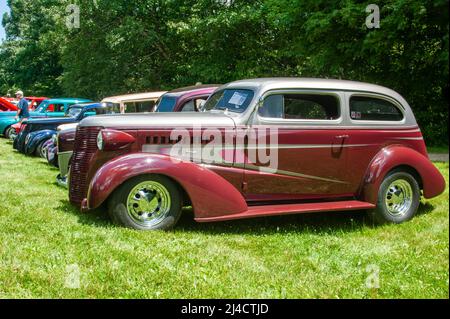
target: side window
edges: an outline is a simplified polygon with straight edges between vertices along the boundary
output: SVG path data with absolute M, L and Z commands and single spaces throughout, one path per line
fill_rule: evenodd
M 379 98 L 358 96 L 353 96 L 350 100 L 350 115 L 353 120 L 378 121 L 400 121 L 404 118 L 403 114 L 395 105 L 388 101 Z
M 337 120 L 340 116 L 340 104 L 338 98 L 332 95 L 314 94 L 277 94 L 275 95 L 271 95 L 266 98 L 262 106 L 258 111 L 260 116 L 270 118 L 298 119 L 299 120 Z
M 47 112 L 65 112 L 64 104 L 53 104 L 51 105 L 47 108 Z
M 133 102 L 126 102 L 125 104 L 124 102 L 125 108 L 125 113 L 135 113 L 137 112 L 135 103 Z
M 155 101 L 153 100 L 149 100 L 151 101 L 146 101 L 136 102 L 136 111 L 140 113 L 147 112 L 153 112 L 155 105 Z
M 195 103 L 196 111 L 200 111 L 205 104 L 207 100 L 207 98 L 199 98 L 195 100 Z
M 190 100 L 183 105 L 181 109 L 181 112 L 194 112 L 196 111 L 195 102 L 194 100 Z

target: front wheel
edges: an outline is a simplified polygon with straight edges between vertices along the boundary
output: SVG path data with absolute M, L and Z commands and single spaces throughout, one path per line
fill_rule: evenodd
M 47 148 L 45 146 L 46 141 L 44 140 L 38 145 L 35 151 L 35 155 L 42 158 L 46 159 L 47 157 Z
M 113 221 L 117 224 L 130 228 L 141 230 L 166 230 L 172 228 L 180 218 L 182 210 L 182 202 L 180 193 L 176 184 L 167 177 L 158 175 L 144 175 L 132 179 L 126 182 L 115 191 L 110 198 L 108 204 L 108 211 Z
M 15 128 L 14 128 L 11 126 L 10 126 L 6 129 L 4 134 L 5 138 L 10 139 L 12 140 L 13 136 L 15 138 L 17 136 Z
M 381 185 L 378 194 L 378 199 L 376 208 L 369 212 L 374 221 L 380 224 L 390 223 L 399 224 L 412 219 L 417 212 L 420 202 L 421 194 L 419 185 L 416 179 L 409 173 L 402 171 L 394 171 L 387 176 L 386 176 Z

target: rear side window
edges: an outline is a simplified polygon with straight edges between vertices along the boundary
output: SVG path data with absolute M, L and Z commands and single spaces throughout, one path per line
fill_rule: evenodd
M 156 108 L 156 112 L 172 112 L 176 106 L 177 98 L 172 96 L 164 95 L 159 101 Z
M 371 97 L 355 96 L 350 98 L 350 115 L 353 120 L 370 121 L 400 121 L 404 118 L 403 114 L 395 105 L 390 102 L 382 99 Z
M 148 100 L 150 101 L 144 101 L 136 102 L 136 111 L 139 113 L 147 112 L 151 112 L 154 110 L 155 104 L 156 101 L 152 100 Z
M 335 95 L 312 94 L 275 94 L 267 97 L 258 112 L 260 116 L 268 118 L 279 118 L 305 120 L 335 120 L 340 118 L 340 104 L 338 99 Z
M 50 105 L 49 105 L 46 111 L 49 112 L 64 112 L 65 106 L 64 104 L 52 104 Z
M 190 100 L 190 101 L 184 104 L 181 110 L 181 112 L 195 112 L 196 110 L 195 106 L 195 102 L 194 100 Z

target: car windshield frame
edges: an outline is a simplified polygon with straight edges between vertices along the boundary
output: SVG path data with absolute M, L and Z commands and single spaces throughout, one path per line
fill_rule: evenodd
M 226 88 L 212 94 L 203 107 L 205 111 L 219 110 L 223 111 L 227 111 L 241 114 L 245 112 L 251 104 L 257 94 L 254 90 L 245 88 Z M 209 105 L 214 102 L 214 105 Z

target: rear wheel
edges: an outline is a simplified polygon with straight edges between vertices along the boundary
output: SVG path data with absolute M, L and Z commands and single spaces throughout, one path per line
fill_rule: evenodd
M 180 193 L 176 184 L 167 177 L 158 175 L 144 175 L 132 179 L 126 182 L 117 189 L 112 195 L 109 200 L 109 213 L 114 222 L 125 227 L 141 230 L 166 230 L 172 228 L 180 218 L 182 209 L 182 202 Z
M 417 212 L 420 202 L 421 194 L 419 184 L 412 174 L 402 171 L 393 171 L 385 177 L 380 187 L 378 194 L 378 199 L 376 208 L 370 212 L 372 219 L 379 224 L 390 223 L 398 224 L 412 219 Z

